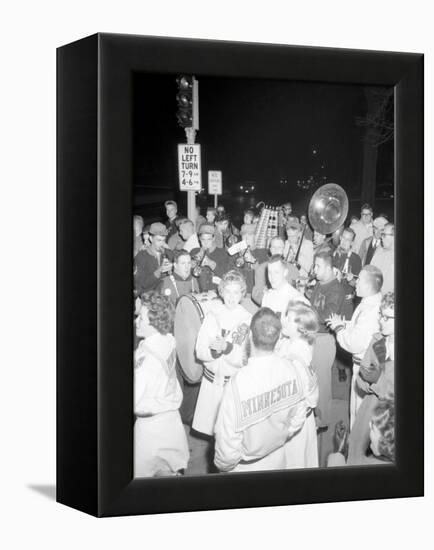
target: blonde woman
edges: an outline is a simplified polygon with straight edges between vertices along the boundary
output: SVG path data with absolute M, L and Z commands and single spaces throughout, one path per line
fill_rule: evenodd
M 304 386 L 307 409 L 306 414 L 306 420 L 301 430 L 297 433 L 285 444 L 286 468 L 309 468 L 318 467 L 318 452 L 316 426 L 313 410 L 317 405 L 319 395 L 317 378 L 311 366 L 313 351 L 313 344 L 319 325 L 316 312 L 310 307 L 301 302 L 290 302 L 285 314 L 282 318 L 282 337 L 278 343 L 276 351 L 278 355 L 290 361 L 296 368 Z
M 243 364 L 244 345 L 248 335 L 251 315 L 240 303 L 246 293 L 246 282 L 241 273 L 236 270 L 231 270 L 224 275 L 219 286 L 219 292 L 222 302 L 206 314 L 202 325 L 199 331 L 196 344 L 196 354 L 199 360 L 203 361 L 204 371 L 192 425 L 192 429 L 207 435 L 213 435 L 216 420 L 225 385 Z

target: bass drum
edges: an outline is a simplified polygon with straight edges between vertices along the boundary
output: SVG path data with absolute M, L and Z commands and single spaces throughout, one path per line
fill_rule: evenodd
M 196 359 L 195 349 L 197 337 L 200 328 L 206 313 L 220 306 L 221 300 L 217 298 L 215 294 L 201 293 L 203 294 L 188 294 L 180 297 L 176 305 L 174 325 L 174 334 L 176 342 L 177 355 L 183 376 L 187 382 L 194 383 L 200 382 L 203 372 L 203 364 Z

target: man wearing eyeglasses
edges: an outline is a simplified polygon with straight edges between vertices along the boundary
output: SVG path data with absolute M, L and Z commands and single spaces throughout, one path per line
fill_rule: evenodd
M 373 236 L 373 226 L 372 222 L 373 216 L 373 212 L 372 207 L 368 204 L 364 204 L 361 209 L 361 216 L 360 220 L 350 225 L 355 233 L 355 238 L 353 242 L 353 249 L 355 253 L 359 254 L 361 245 L 364 240 L 368 238 Z
M 363 241 L 360 248 L 359 253 L 363 266 L 370 264 L 374 254 L 377 248 L 381 246 L 381 235 L 388 221 L 384 216 L 379 216 L 373 220 L 373 236 L 368 238 Z
M 361 362 L 359 374 L 356 381 L 357 389 L 364 397 L 357 414 L 348 442 L 348 464 L 356 465 L 360 463 L 365 454 L 370 442 L 369 431 L 369 425 L 374 411 L 380 400 L 394 395 L 394 342 L 395 320 L 394 293 L 389 293 L 384 295 L 381 303 L 379 317 L 380 331 L 373 336 L 367 351 Z
M 378 247 L 371 261 L 371 265 L 378 267 L 383 273 L 383 282 L 382 293 L 383 295 L 389 292 L 394 292 L 394 234 L 395 226 L 391 223 L 385 224 L 385 226 L 381 234 L 381 246 Z

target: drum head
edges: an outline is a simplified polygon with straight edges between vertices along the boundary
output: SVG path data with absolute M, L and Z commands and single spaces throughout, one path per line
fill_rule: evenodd
M 184 378 L 191 383 L 196 383 L 201 380 L 203 372 L 203 367 L 202 363 L 196 360 L 195 351 L 196 340 L 203 318 L 203 312 L 199 302 L 192 296 L 186 295 L 180 297 L 177 303 L 175 315 L 174 328 L 174 334 L 176 341 L 177 354 Z

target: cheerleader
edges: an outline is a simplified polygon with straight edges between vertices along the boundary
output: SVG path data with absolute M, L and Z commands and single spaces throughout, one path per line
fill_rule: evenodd
M 309 468 L 318 467 L 318 452 L 316 426 L 313 410 L 317 405 L 319 395 L 317 378 L 311 367 L 313 352 L 313 343 L 319 327 L 316 313 L 312 308 L 302 303 L 291 302 L 288 306 L 286 313 L 282 319 L 282 336 L 275 350 L 279 356 L 289 360 L 297 369 L 299 375 L 304 384 L 306 403 L 308 407 L 305 422 L 301 430 L 285 443 L 286 468 Z
M 219 286 L 219 293 L 223 302 L 207 313 L 198 334 L 196 345 L 196 355 L 204 364 L 204 371 L 192 425 L 192 429 L 207 435 L 213 435 L 215 424 L 225 384 L 229 381 L 230 377 L 242 367 L 244 356 L 244 346 L 249 330 L 251 315 L 240 303 L 246 293 L 246 282 L 241 273 L 235 270 L 231 270 L 224 275 Z
M 174 319 L 174 308 L 168 298 L 153 290 L 141 296 L 141 307 L 136 323 L 137 336 L 144 338 L 140 343 L 135 353 L 134 384 L 134 413 L 136 418 L 134 426 L 134 477 L 146 477 L 160 475 L 175 475 L 186 468 L 189 457 L 189 453 L 186 435 L 181 420 L 179 410 L 182 400 L 182 392 L 177 379 L 175 366 L 176 360 L 175 339 L 171 333 Z

